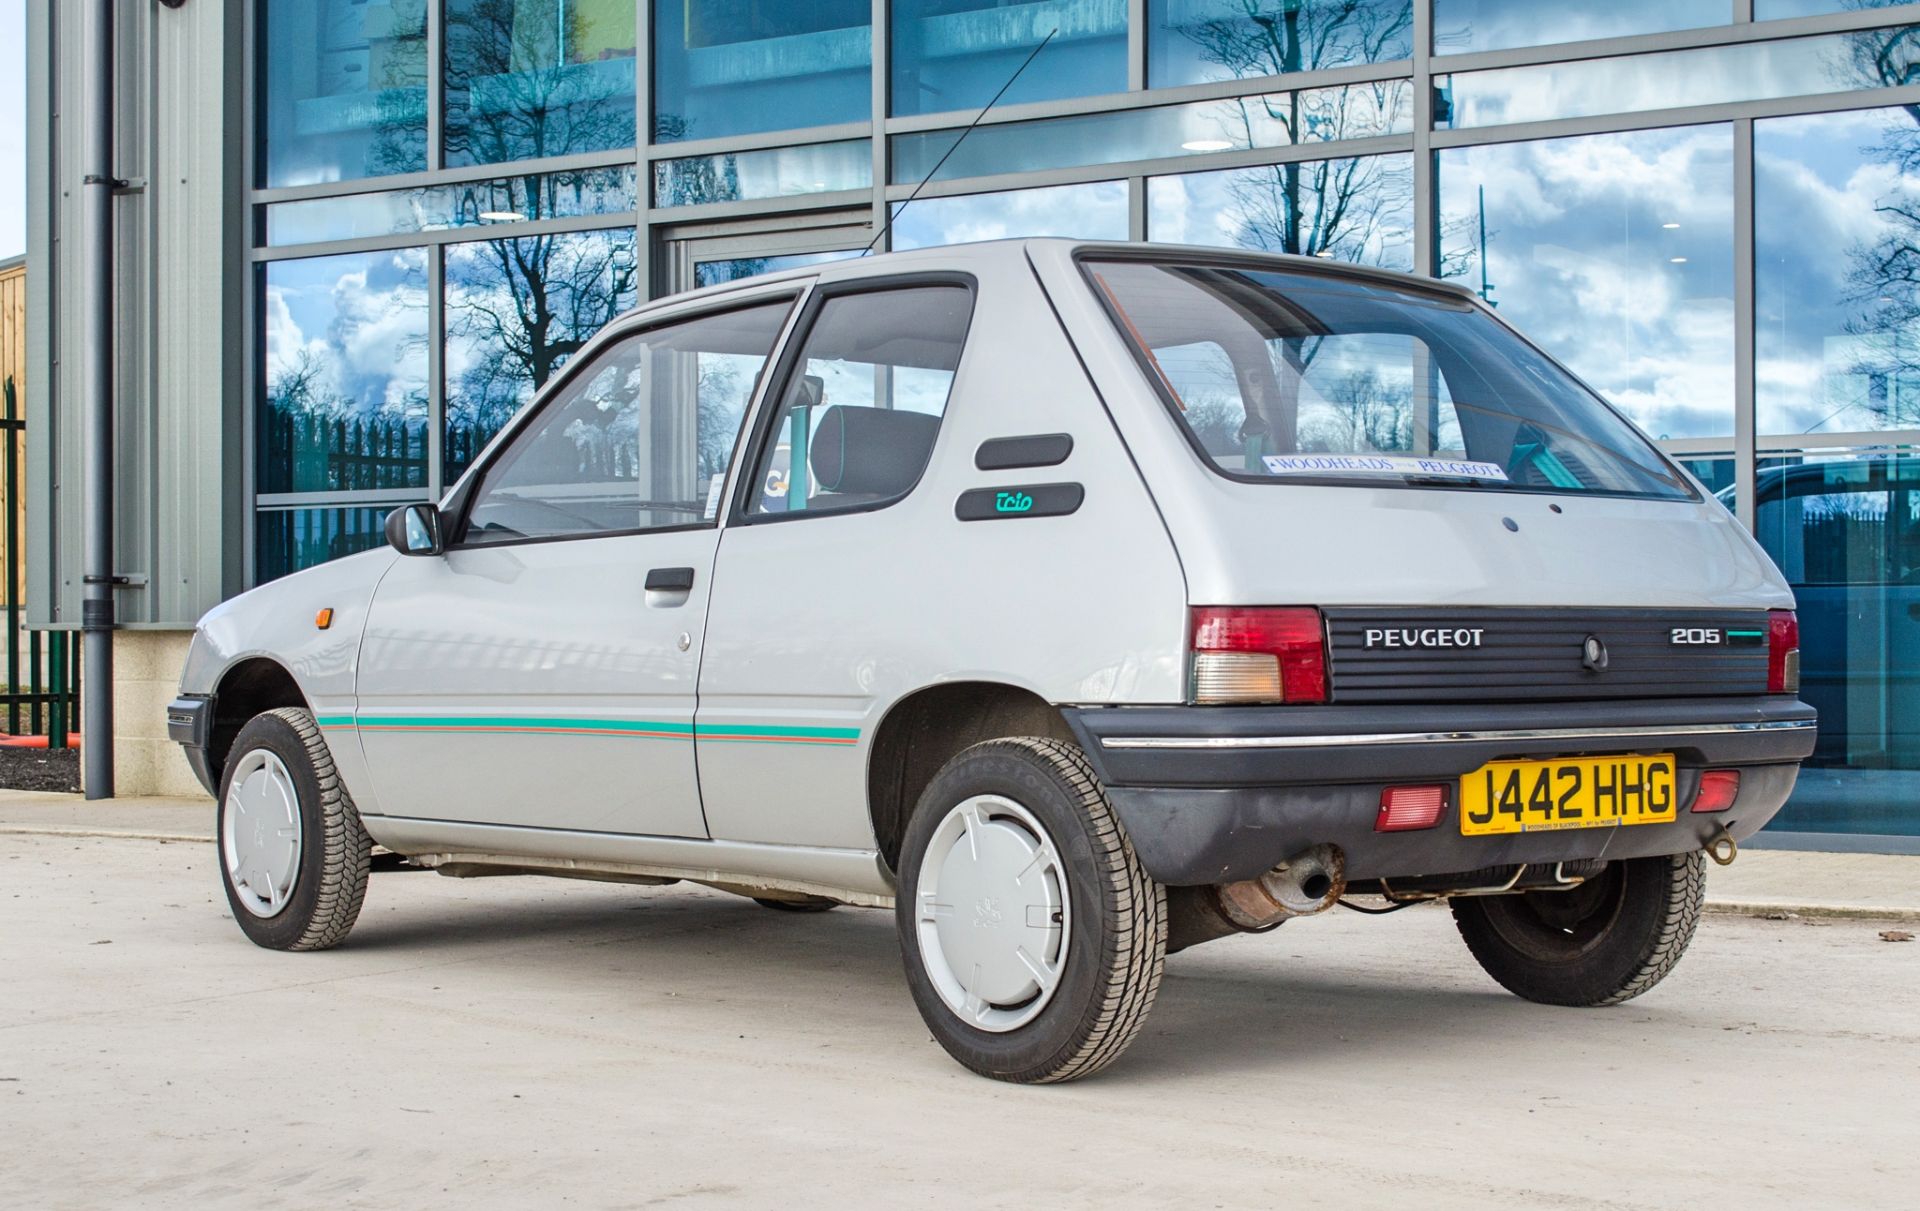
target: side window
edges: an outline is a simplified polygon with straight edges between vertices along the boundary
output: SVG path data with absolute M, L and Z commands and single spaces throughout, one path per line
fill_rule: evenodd
M 772 421 L 748 501 L 749 514 L 817 513 L 874 506 L 903 497 L 919 479 L 932 452 L 973 307 L 971 291 L 961 286 L 936 285 L 874 291 L 830 297 L 819 310 Z
M 616 343 L 573 377 L 485 472 L 468 516 L 463 542 L 470 544 L 627 532 L 713 522 L 717 516 L 720 488 L 753 391 L 792 304 L 782 301 L 647 330 Z

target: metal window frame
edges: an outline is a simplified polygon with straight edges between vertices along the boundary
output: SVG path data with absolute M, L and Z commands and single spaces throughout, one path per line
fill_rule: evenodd
M 890 0 L 872 0 L 870 110 L 858 120 L 808 128 L 662 143 L 653 138 L 654 3 L 635 0 L 635 129 L 632 147 L 497 164 L 446 168 L 444 158 L 446 0 L 427 5 L 429 169 L 422 172 L 275 188 L 260 187 L 263 24 L 254 5 L 242 6 L 243 159 L 239 205 L 251 239 L 240 260 L 244 332 L 235 360 L 246 397 L 239 408 L 242 451 L 238 478 L 243 551 L 233 589 L 256 583 L 256 513 L 266 510 L 399 503 L 424 498 L 419 491 L 257 494 L 257 413 L 264 397 L 264 265 L 275 261 L 419 247 L 428 256 L 430 479 L 425 499 L 440 496 L 445 400 L 445 262 L 449 244 L 629 227 L 634 233 L 641 297 L 656 297 L 665 278 L 661 239 L 716 239 L 745 248 L 762 236 L 791 244 L 796 231 L 821 226 L 820 244 L 845 245 L 849 216 L 864 214 L 868 232 L 880 230 L 914 186 L 889 184 L 892 135 L 963 127 L 977 110 L 895 117 L 890 110 L 892 14 Z M 1151 88 L 1149 0 L 1128 0 L 1127 91 L 998 107 L 980 121 L 995 125 L 1405 79 L 1413 90 L 1413 131 L 1346 141 L 1144 159 L 929 182 L 919 196 L 933 198 L 1119 180 L 1127 188 L 1129 237 L 1141 241 L 1149 234 L 1148 183 L 1152 177 L 1381 154 L 1411 154 L 1415 270 L 1430 275 L 1438 269 L 1439 152 L 1456 148 L 1718 123 L 1730 124 L 1734 136 L 1735 418 L 1732 435 L 1657 443 L 1673 457 L 1735 457 L 1743 518 L 1750 525 L 1758 458 L 1788 452 L 1920 448 L 1920 430 L 1786 435 L 1758 433 L 1755 393 L 1753 122 L 1770 118 L 1920 104 L 1920 84 L 1454 130 L 1433 128 L 1433 82 L 1436 76 L 1851 32 L 1920 22 L 1920 3 L 1764 21 L 1753 20 L 1753 0 L 1729 0 L 1729 22 L 1690 29 L 1492 51 L 1435 54 L 1433 0 L 1412 0 L 1412 53 L 1408 58 L 1297 73 Z M 263 207 L 277 202 L 345 197 L 514 176 L 632 165 L 636 169 L 636 208 L 627 212 L 266 248 Z M 657 209 L 651 204 L 654 164 L 683 157 L 778 149 L 859 138 L 870 139 L 874 179 L 868 188 Z

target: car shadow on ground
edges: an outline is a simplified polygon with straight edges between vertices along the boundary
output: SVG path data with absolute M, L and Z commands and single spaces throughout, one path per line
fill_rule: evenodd
M 845 908 L 819 915 L 779 913 L 736 898 L 661 889 L 619 888 L 489 905 L 485 894 L 379 911 L 377 878 L 367 912 L 342 953 L 398 953 L 458 964 L 513 961 L 525 981 L 551 982 L 556 995 L 672 987 L 681 996 L 713 995 L 712 1014 L 731 1013 L 722 986 L 747 972 L 797 1006 L 818 995 L 822 1013 L 864 1006 L 847 1025 L 877 1046 L 919 1047 L 927 1036 L 906 990 L 890 912 Z M 1570 1012 L 1520 1002 L 1482 979 L 1465 950 L 1448 937 L 1446 945 L 1362 967 L 1347 957 L 1333 963 L 1276 938 L 1215 945 L 1171 957 L 1155 1007 L 1141 1036 L 1124 1059 L 1099 1079 L 1122 1084 L 1271 1073 L 1299 1076 L 1303 1064 L 1335 1068 L 1356 1058 L 1419 1057 L 1435 1040 L 1493 1050 Z M 481 894 L 490 880 L 458 885 Z

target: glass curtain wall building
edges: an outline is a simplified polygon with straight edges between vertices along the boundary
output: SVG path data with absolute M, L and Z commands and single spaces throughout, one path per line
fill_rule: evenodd
M 1920 840 L 1920 5 L 1836 0 L 874 0 L 263 0 L 252 7 L 252 567 L 258 581 L 375 544 L 387 508 L 440 494 L 487 439 L 609 318 L 649 296 L 858 253 L 890 216 L 884 248 L 1042 234 L 1247 247 L 1385 266 L 1464 282 L 1608 396 L 1715 490 L 1777 558 L 1801 598 L 1805 696 L 1822 710 L 1822 744 L 1778 830 Z M 1048 33 L 1053 40 L 946 163 L 956 136 Z

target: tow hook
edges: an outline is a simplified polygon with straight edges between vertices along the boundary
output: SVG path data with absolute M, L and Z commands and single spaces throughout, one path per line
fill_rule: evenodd
M 1724 866 L 1731 865 L 1738 856 L 1738 844 L 1724 823 L 1719 823 L 1719 833 L 1707 842 L 1704 848 L 1707 855 L 1717 864 Z

